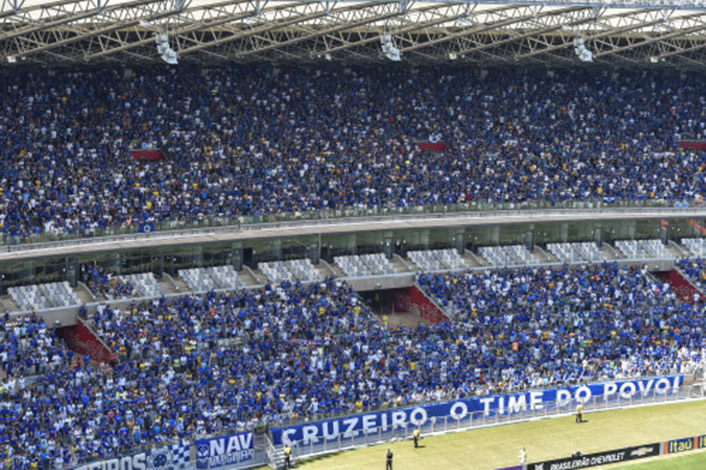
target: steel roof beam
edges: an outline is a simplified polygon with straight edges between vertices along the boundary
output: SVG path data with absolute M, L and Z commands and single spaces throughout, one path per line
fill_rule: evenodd
M 607 29 L 586 37 L 586 41 L 594 40 L 610 36 L 616 36 L 620 34 L 643 28 L 649 27 L 665 22 L 663 18 L 653 20 L 640 22 L 622 27 Z M 551 45 L 545 48 L 522 54 L 515 56 L 519 60 L 532 57 L 540 54 L 551 53 L 569 47 L 573 47 L 573 39 L 578 36 L 574 34 L 570 34 L 570 40 L 562 43 Z M 648 10 L 640 10 L 636 12 L 626 13 L 625 17 L 636 15 L 651 14 L 655 12 Z
M 539 36 L 559 30 L 568 26 L 577 26 L 595 21 L 595 17 L 591 16 L 591 17 L 582 18 L 565 23 L 558 24 L 535 31 L 531 31 L 513 36 L 502 40 L 480 45 L 479 46 L 467 49 L 461 49 L 452 51 L 457 54 L 467 54 L 505 44 L 520 41 L 525 39 Z
M 701 50 L 706 48 L 706 38 L 699 44 L 693 45 L 689 47 L 684 48 L 669 44 L 669 48 L 670 47 L 674 49 L 672 51 L 664 52 L 657 55 L 653 56 L 655 59 L 659 60 L 676 55 L 689 53 Z
M 28 25 L 34 25 L 39 24 L 44 20 L 50 21 L 81 12 L 97 9 L 99 9 L 100 0 L 61 0 L 37 4 L 32 6 L 24 7 L 25 0 L 9 0 L 10 10 L 0 12 L 0 18 L 10 18 L 2 26 L 8 26 L 13 24 Z M 17 15 L 17 19 L 12 17 Z
M 693 33 L 704 30 L 706 29 L 706 23 L 702 23 L 701 25 L 696 26 L 682 30 L 678 30 L 668 34 L 654 37 L 648 37 L 643 41 L 637 42 L 624 46 L 618 47 L 604 51 L 598 51 L 593 54 L 594 57 L 602 57 L 608 55 L 626 51 L 668 39 Z
M 145 16 L 137 17 L 131 20 L 127 20 L 119 21 L 112 25 L 101 29 L 85 31 L 78 31 L 68 30 L 67 32 L 76 34 L 70 37 L 50 43 L 41 45 L 32 49 L 18 51 L 15 55 L 21 57 L 51 50 L 81 41 L 93 37 L 106 34 L 130 27 L 137 26 L 140 22 L 147 21 L 154 21 L 178 14 L 178 10 L 168 10 L 155 13 L 153 12 Z M 142 4 L 154 3 L 154 0 L 145 0 Z
M 467 12 L 444 17 L 420 23 L 412 23 L 406 26 L 390 32 L 393 35 L 399 35 L 425 28 L 457 20 L 467 15 Z M 348 43 L 332 48 L 327 49 L 320 53 L 330 53 L 374 42 L 380 40 L 379 33 L 372 37 L 353 42 Z M 413 10 L 409 13 L 430 12 L 434 12 L 445 9 L 450 9 L 450 5 L 439 7 L 426 7 Z M 516 9 L 516 7 L 511 6 L 491 10 L 493 12 L 498 12 Z M 492 12 L 488 10 L 483 13 Z M 460 7 L 460 5 L 455 6 Z
M 216 5 L 209 5 L 208 9 L 222 8 L 226 6 L 230 6 L 242 4 L 249 4 L 254 6 L 251 11 L 237 14 L 227 13 L 225 15 L 205 20 L 197 20 L 185 27 L 176 26 L 175 36 L 182 37 L 184 34 L 210 28 L 252 17 L 256 12 L 257 8 L 256 4 L 258 0 L 237 0 L 222 2 Z M 149 44 L 154 42 L 154 37 L 150 36 L 149 38 L 139 40 L 121 44 L 120 46 L 103 50 L 93 53 L 84 55 L 84 60 L 88 61 L 118 52 L 123 52 L 141 46 Z M 189 11 L 190 15 L 194 11 L 207 9 L 201 6 Z M 268 11 L 267 9 L 262 11 Z
M 18 14 L 21 10 L 25 0 L 2 0 L 0 11 L 0 19 L 12 16 Z
M 326 29 L 316 30 L 312 33 L 285 41 L 274 43 L 264 47 L 241 52 L 235 55 L 241 57 L 255 53 L 266 52 L 266 51 L 299 43 L 308 40 L 315 39 L 322 36 L 342 31 L 346 29 L 360 27 L 375 22 L 393 18 L 400 14 L 397 12 L 379 15 L 352 22 L 342 22 L 335 26 Z M 383 3 L 375 6 L 382 6 L 390 3 Z M 327 53 L 327 50 L 321 53 Z
M 511 18 L 493 23 L 485 24 L 479 27 L 466 29 L 459 32 L 453 33 L 441 38 L 424 42 L 404 49 L 400 52 L 407 52 L 441 43 L 475 34 L 497 29 L 517 23 L 530 20 L 536 18 L 542 18 L 547 16 L 568 13 L 587 9 L 584 7 L 573 7 L 557 11 L 549 11 L 537 14 L 533 13 L 516 18 Z
M 267 32 L 276 29 L 296 24 L 300 22 L 314 20 L 325 16 L 330 13 L 323 3 L 317 2 L 309 2 L 304 5 L 311 6 L 324 5 L 324 10 L 319 12 L 306 14 L 287 19 L 266 24 L 265 26 L 252 28 L 247 30 L 236 32 L 228 36 L 203 43 L 183 49 L 178 51 L 181 56 L 207 48 L 246 38 L 255 35 Z

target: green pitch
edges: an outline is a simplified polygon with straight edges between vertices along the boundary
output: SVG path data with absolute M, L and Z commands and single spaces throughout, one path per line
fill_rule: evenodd
M 624 465 L 613 467 L 610 470 L 698 470 L 702 470 L 706 468 L 706 454 L 700 451 L 695 451 L 690 453 L 669 455 L 657 458 L 652 461 L 639 463 L 635 462 L 631 465 Z M 605 469 L 611 468 L 606 466 Z
M 575 424 L 573 416 L 562 417 L 426 437 L 420 443 L 424 448 L 414 449 L 411 441 L 391 443 L 321 456 L 298 462 L 298 468 L 305 470 L 365 470 L 384 469 L 386 448 L 394 452 L 394 470 L 461 469 L 491 469 L 519 464 L 518 453 L 524 445 L 527 449 L 530 462 L 569 456 L 578 449 L 584 454 L 702 434 L 706 434 L 706 401 L 692 402 L 644 407 L 606 412 L 584 413 L 585 424 Z M 706 469 L 706 454 L 694 454 L 681 458 L 668 458 L 650 463 L 644 470 L 658 470 L 670 468 L 691 468 Z M 639 465 L 628 465 L 631 470 L 643 470 Z

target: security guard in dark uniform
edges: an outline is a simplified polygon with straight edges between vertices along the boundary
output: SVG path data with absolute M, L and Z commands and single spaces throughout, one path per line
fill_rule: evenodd
M 390 449 L 387 449 L 386 460 L 386 470 L 393 470 L 393 465 L 392 467 L 393 459 L 393 454 Z

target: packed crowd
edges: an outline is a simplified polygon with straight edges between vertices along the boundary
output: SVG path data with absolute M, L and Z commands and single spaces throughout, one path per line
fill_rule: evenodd
M 82 280 L 89 288 L 95 296 L 109 300 L 132 296 L 135 288 L 128 282 L 123 281 L 120 277 L 101 268 L 97 267 L 91 267 L 82 273 Z
M 73 233 L 163 221 L 193 222 L 204 219 L 275 213 L 300 213 L 325 209 L 417 206 L 474 202 L 601 200 L 607 201 L 657 199 L 683 204 L 704 195 L 704 155 L 677 153 L 674 137 L 679 132 L 700 136 L 704 131 L 701 113 L 706 86 L 698 76 L 684 78 L 653 72 L 622 72 L 617 79 L 607 71 L 565 70 L 552 75 L 545 71 L 453 69 L 446 71 L 420 70 L 415 73 L 325 69 L 226 67 L 198 71 L 138 69 L 127 75 L 120 70 L 60 71 L 19 70 L 0 78 L 0 223 L 3 233 L 25 238 L 38 233 Z M 145 146 L 163 147 L 170 155 L 166 161 L 140 164 L 131 158 L 127 148 Z M 438 133 L 453 149 L 441 154 L 421 154 L 413 142 Z
M 572 270 L 517 269 L 479 274 L 419 275 L 419 283 L 447 307 L 454 320 L 434 326 L 389 330 L 345 283 L 331 279 L 307 286 L 286 283 L 259 290 L 155 300 L 120 310 L 101 306 L 94 314 L 80 313 L 119 358 L 116 366 L 96 366 L 59 351 L 59 366 L 19 385 L 13 370 L 3 379 L 0 397 L 0 458 L 12 454 L 18 469 L 25 468 L 43 452 L 47 461 L 56 466 L 120 453 L 181 438 L 252 428 L 259 423 L 273 424 L 388 406 L 401 406 L 417 402 L 523 390 L 532 387 L 693 370 L 702 362 L 704 310 L 682 303 L 663 285 L 650 279 L 645 272 L 606 264 Z M 36 338 L 45 326 L 29 330 Z
M 45 373 L 66 359 L 72 357 L 72 353 L 65 348 L 64 343 L 56 338 L 52 331 L 43 320 L 35 316 L 11 317 L 6 313 L 0 321 L 0 378 L 12 377 L 24 382 L 26 377 Z
M 689 279 L 691 283 L 695 285 L 697 288 L 702 289 L 706 286 L 706 261 L 702 258 L 685 258 L 678 261 L 678 265 L 684 273 Z
M 706 315 L 702 309 L 680 301 L 669 286 L 649 277 L 646 269 L 628 268 L 606 263 L 601 265 L 555 270 L 532 268 L 475 273 L 419 276 L 419 284 L 454 316 L 457 329 L 472 338 L 472 348 L 484 357 L 484 362 L 495 374 L 493 379 L 512 389 L 650 375 L 692 371 L 703 359 L 702 350 L 706 345 L 706 336 L 703 326 Z

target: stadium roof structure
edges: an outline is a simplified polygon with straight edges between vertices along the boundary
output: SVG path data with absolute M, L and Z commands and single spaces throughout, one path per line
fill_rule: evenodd
M 667 65 L 697 69 L 706 65 L 706 1 L 680 0 L 555 0 L 547 2 L 525 1 L 397 1 L 175 0 L 0 0 L 0 67 L 39 63 L 47 66 L 114 63 L 131 64 L 160 62 L 154 37 L 159 33 L 168 33 L 170 47 L 177 52 L 180 63 L 213 63 L 221 61 L 300 62 L 331 61 L 369 63 L 387 61 L 381 49 L 381 35 L 389 33 L 404 62 L 419 64 L 450 63 L 580 65 L 573 41 L 582 37 L 595 62 L 630 67 Z

